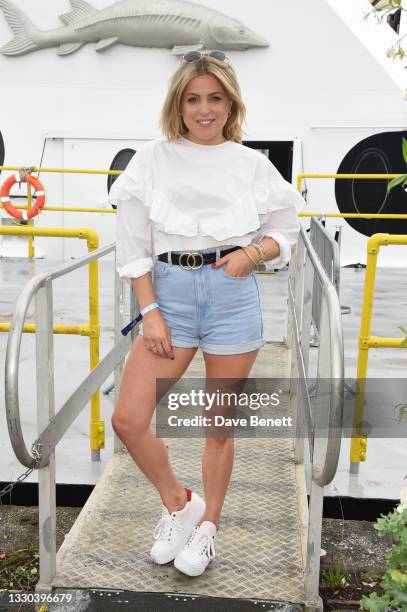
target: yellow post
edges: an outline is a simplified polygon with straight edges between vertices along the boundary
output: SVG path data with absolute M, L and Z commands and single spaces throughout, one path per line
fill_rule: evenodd
M 90 367 L 92 371 L 99 363 L 99 345 L 100 329 L 99 314 L 98 291 L 98 260 L 89 263 L 89 320 L 91 332 L 90 335 Z M 93 460 L 99 460 L 99 450 L 104 448 L 105 430 L 104 422 L 100 418 L 100 393 L 98 390 L 91 399 L 90 412 L 90 443 Z M 97 233 L 93 231 L 93 234 L 89 234 L 87 238 L 88 249 L 90 252 L 98 248 L 99 242 Z
M 98 288 L 98 260 L 89 263 L 89 326 L 85 325 L 77 326 L 77 331 L 72 330 L 74 326 L 54 326 L 55 333 L 78 333 L 82 335 L 88 335 L 90 340 L 90 366 L 92 370 L 99 364 L 99 338 L 100 334 Z M 86 239 L 89 252 L 98 248 L 99 242 L 98 234 L 95 230 L 88 228 L 41 228 L 25 226 L 5 226 L 0 228 L 0 235 L 15 235 L 61 237 L 74 237 Z M 98 390 L 91 398 L 90 423 L 90 443 L 93 459 L 98 459 L 100 449 L 104 447 L 104 434 L 105 430 L 104 423 L 100 418 L 100 394 Z M 35 332 L 35 327 L 31 324 L 26 324 L 24 331 Z M 9 323 L 2 323 L 0 327 L 0 331 L 8 331 Z M 97 450 L 97 456 L 92 452 Z
M 359 348 L 357 370 L 357 396 L 355 406 L 350 456 L 351 463 L 355 464 L 366 460 L 367 437 L 358 425 L 362 422 L 366 380 L 367 376 L 368 354 L 369 348 L 389 347 L 394 348 L 405 348 L 401 338 L 390 338 L 370 336 L 371 328 L 377 259 L 381 245 L 407 245 L 407 235 L 399 235 L 379 233 L 370 237 L 367 243 L 367 260 L 361 323 L 359 339 Z
M 368 361 L 369 342 L 373 309 L 373 303 L 377 262 L 377 258 L 380 247 L 380 240 L 384 234 L 376 234 L 369 238 L 367 244 L 367 262 L 365 274 L 365 280 L 361 322 L 359 340 L 359 345 L 357 369 L 357 391 L 353 423 L 353 427 L 350 454 L 350 459 L 351 463 L 358 463 L 366 460 L 367 436 L 361 429 L 359 424 L 363 421 L 363 411 Z
M 33 257 L 35 256 L 34 243 L 34 237 L 32 236 L 28 236 L 28 257 L 32 258 Z M 27 207 L 28 211 L 31 207 L 32 203 L 32 191 L 31 186 L 32 185 L 27 182 Z M 31 218 L 28 222 L 28 226 L 33 226 L 33 221 Z

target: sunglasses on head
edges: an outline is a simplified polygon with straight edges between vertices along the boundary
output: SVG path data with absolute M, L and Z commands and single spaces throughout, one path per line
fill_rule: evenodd
M 182 56 L 182 63 L 192 63 L 198 61 L 204 57 L 209 57 L 219 61 L 229 62 L 229 57 L 222 51 L 217 50 L 206 53 L 199 51 L 191 51 Z

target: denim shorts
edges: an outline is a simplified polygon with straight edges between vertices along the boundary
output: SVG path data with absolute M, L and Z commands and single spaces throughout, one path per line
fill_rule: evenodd
M 199 347 L 205 352 L 212 354 L 226 355 L 244 353 L 258 349 L 264 345 L 263 334 L 263 325 L 258 284 L 253 270 L 248 276 L 232 277 L 226 273 L 223 266 L 214 270 L 209 263 L 200 268 L 185 270 L 181 266 L 156 260 L 154 265 L 153 284 L 161 315 L 167 323 L 171 332 L 171 341 L 173 346 L 186 348 Z M 200 250 L 201 253 L 216 252 L 219 260 L 219 249 L 210 248 Z M 143 334 L 141 323 L 139 333 Z

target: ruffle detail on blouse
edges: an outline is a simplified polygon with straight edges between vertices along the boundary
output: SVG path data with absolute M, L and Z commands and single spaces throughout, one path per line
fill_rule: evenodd
M 253 198 L 249 195 L 231 203 L 230 207 L 223 212 L 205 217 L 201 210 L 198 217 L 185 213 L 177 208 L 166 198 L 165 194 L 155 191 L 153 195 L 153 204 L 149 212 L 149 217 L 158 231 L 168 234 L 180 235 L 188 237 L 201 236 L 210 236 L 219 241 L 234 237 L 243 236 L 252 231 L 260 228 L 260 221 Z
M 298 213 L 303 209 L 305 202 L 301 195 L 291 183 L 282 179 L 260 180 L 255 183 L 254 192 L 254 196 L 257 208 L 259 214 L 265 214 L 272 211 L 279 210 L 290 207 L 295 207 Z
M 259 214 L 263 214 L 277 210 L 293 207 L 299 212 L 303 209 L 305 202 L 303 198 L 294 185 L 285 180 L 279 172 L 269 160 L 263 155 L 261 155 L 254 180 L 254 196 L 257 208 Z
M 135 198 L 145 209 L 145 213 L 153 223 L 156 230 L 168 235 L 179 235 L 187 237 L 208 236 L 220 241 L 233 237 L 240 237 L 259 229 L 264 221 L 264 216 L 273 211 L 289 208 L 302 209 L 305 203 L 302 197 L 292 184 L 286 181 L 264 155 L 258 155 L 255 172 L 247 165 L 247 180 L 240 180 L 241 176 L 235 177 L 236 189 L 227 193 L 222 190 L 222 180 L 209 186 L 206 193 L 205 189 L 197 190 L 196 200 L 194 193 L 194 182 L 189 186 L 187 181 L 179 192 L 171 186 L 172 193 L 159 188 L 159 177 L 153 177 L 152 144 L 141 148 L 130 161 L 126 169 L 113 184 L 109 194 L 109 203 L 118 203 Z M 244 163 L 238 172 L 244 172 Z

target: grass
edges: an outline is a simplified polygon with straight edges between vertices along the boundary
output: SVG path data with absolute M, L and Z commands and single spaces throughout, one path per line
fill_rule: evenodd
M 383 576 L 379 574 L 374 572 L 365 572 L 360 575 L 361 580 L 371 585 L 378 582 L 382 577 Z
M 342 604 L 346 605 L 346 610 L 350 605 L 352 609 L 359 609 L 359 605 L 360 599 L 364 596 L 368 596 L 373 593 L 382 594 L 382 590 L 380 584 L 381 574 L 369 571 L 365 572 L 361 572 L 347 571 L 346 568 L 333 568 L 333 569 L 322 571 L 320 577 L 320 594 L 324 602 L 324 610 L 333 610 L 340 609 Z
M 334 570 L 326 570 L 321 572 L 320 581 L 320 586 L 328 588 L 342 588 L 349 585 L 347 573 L 342 569 L 338 568 Z
M 39 553 L 38 546 L 31 545 L 26 548 L 11 550 L 0 555 L 0 589 L 18 589 L 27 591 L 33 589 L 38 580 L 39 568 Z

